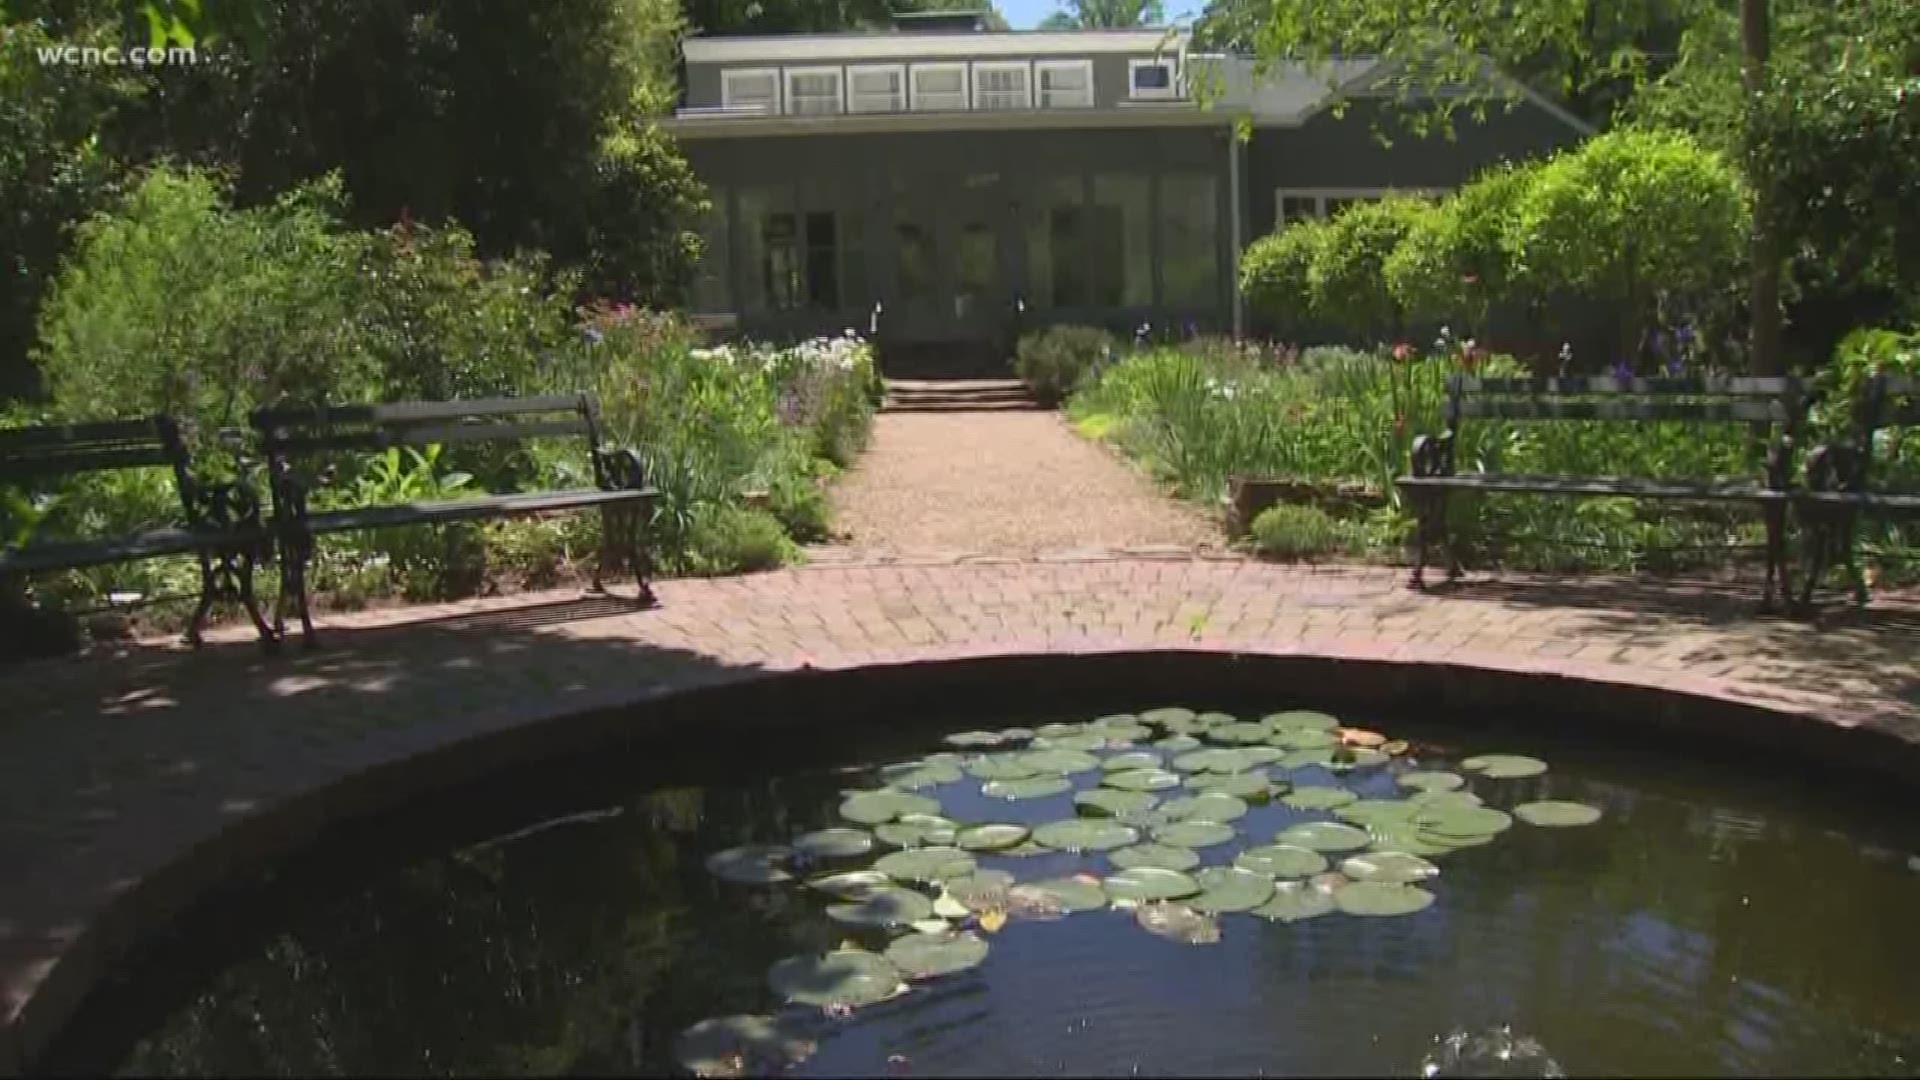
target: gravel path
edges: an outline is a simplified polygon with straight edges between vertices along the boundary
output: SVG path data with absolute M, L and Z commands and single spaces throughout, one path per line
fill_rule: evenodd
M 899 550 L 962 550 L 1004 555 L 1029 555 L 1051 550 L 1154 545 L 1223 546 L 1221 530 L 1198 510 L 1156 492 L 1152 483 L 1106 450 L 1077 435 L 1060 415 L 1047 410 L 883 413 L 877 418 L 872 445 L 833 490 L 834 526 L 854 547 Z

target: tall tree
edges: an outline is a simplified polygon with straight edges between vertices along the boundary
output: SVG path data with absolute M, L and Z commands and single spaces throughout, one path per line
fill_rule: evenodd
M 1163 25 L 1165 21 L 1162 0 L 1059 0 L 1059 8 L 1039 24 L 1042 29 L 1115 29 Z

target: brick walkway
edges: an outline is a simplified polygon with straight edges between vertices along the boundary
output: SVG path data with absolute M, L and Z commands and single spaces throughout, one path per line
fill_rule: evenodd
M 78 988 L 134 929 L 100 930 L 114 895 L 261 807 L 436 746 L 578 710 L 776 670 L 972 655 L 1166 648 L 1456 662 L 1522 671 L 1551 672 L 1709 694 L 1920 740 L 1920 605 L 1891 602 L 1814 627 L 1751 617 L 1752 597 L 1640 581 L 1478 581 L 1445 598 L 1407 593 L 1399 570 L 1296 568 L 1167 552 L 1158 557 L 1073 555 L 1020 561 L 898 556 L 880 565 L 831 564 L 731 579 L 662 582 L 662 606 L 645 612 L 560 593 L 334 617 L 327 649 L 268 659 L 232 630 L 198 654 L 160 645 L 0 669 L 0 757 L 6 771 L 0 798 L 0 986 L 8 1019 L 0 1073 L 42 1043 Z M 58 978 L 42 982 L 61 956 L 73 958 Z

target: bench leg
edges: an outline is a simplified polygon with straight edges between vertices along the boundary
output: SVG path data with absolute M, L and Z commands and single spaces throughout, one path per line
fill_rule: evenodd
M 615 508 L 603 505 L 600 510 L 602 537 L 588 590 L 591 594 L 602 595 L 606 594 L 605 578 L 620 557 L 620 540 L 621 516 Z
M 1413 570 L 1407 587 L 1418 592 L 1425 589 L 1424 571 L 1427 564 L 1430 547 L 1442 540 L 1437 534 L 1444 526 L 1445 492 L 1421 490 L 1412 495 L 1415 517 Z
M 1811 610 L 1813 594 L 1827 572 L 1834 541 L 1832 522 L 1823 514 L 1809 514 L 1803 523 L 1802 530 L 1807 548 L 1805 575 L 1798 598 L 1794 602 L 1795 612 L 1807 615 Z
M 1781 598 L 1790 600 L 1792 593 L 1785 549 L 1785 521 L 1786 509 L 1784 505 L 1770 504 L 1763 511 L 1766 530 L 1766 575 L 1761 610 L 1766 613 L 1776 610 L 1776 587 Z
M 238 597 L 255 628 L 262 646 L 270 650 L 277 648 L 279 637 L 263 616 L 255 587 L 254 578 L 258 563 L 258 552 L 248 551 L 239 555 L 237 573 Z
M 276 600 L 272 631 L 276 640 L 285 638 L 285 609 L 289 603 L 294 605 L 301 624 L 303 644 L 309 648 L 316 644 L 307 595 L 306 568 L 314 549 L 311 539 L 303 537 L 293 538 L 282 537 L 280 544 L 280 593 Z
M 1845 568 L 1855 604 L 1864 607 L 1869 601 L 1869 592 L 1857 561 L 1858 533 L 1859 514 L 1848 512 L 1838 533 L 1838 541 L 1844 545 Z
M 219 588 L 212 556 L 206 551 L 197 552 L 200 575 L 200 586 L 197 606 L 183 635 L 184 643 L 197 650 L 203 643 L 201 630 L 219 592 Z
M 638 598 L 643 604 L 652 605 L 658 602 L 650 583 L 655 570 L 652 557 L 647 525 L 648 507 L 641 505 L 631 508 L 628 514 L 627 551 L 630 568 L 634 575 L 638 591 Z

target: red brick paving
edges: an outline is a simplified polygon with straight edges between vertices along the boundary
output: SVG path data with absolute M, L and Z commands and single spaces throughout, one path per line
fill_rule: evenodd
M 1920 741 L 1920 604 L 1891 601 L 1814 626 L 1753 616 L 1751 595 L 1651 581 L 1483 579 L 1447 596 L 1408 593 L 1398 569 L 1293 567 L 1156 552 L 1011 561 L 954 554 L 833 563 L 738 578 L 660 583 L 661 607 L 642 612 L 561 592 L 330 617 L 327 648 L 266 658 L 234 629 L 197 654 L 159 643 L 0 670 L 0 759 L 7 770 L 0 803 L 0 995 L 9 1025 L 0 1033 L 0 1072 L 15 1070 L 70 1005 L 78 975 L 22 1013 L 49 969 L 65 955 L 72 973 L 98 971 L 99 956 L 75 956 L 81 927 L 96 927 L 83 944 L 112 953 L 135 926 L 101 918 L 117 891 L 267 804 L 465 737 L 689 686 L 783 670 L 1024 652 L 1094 652 L 1159 648 L 1463 663 L 1659 687 L 1742 701 Z

